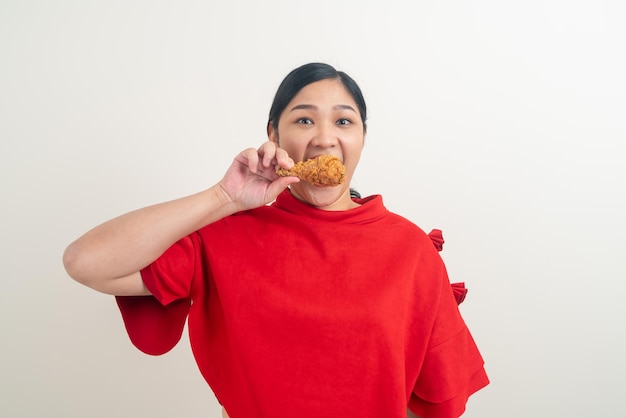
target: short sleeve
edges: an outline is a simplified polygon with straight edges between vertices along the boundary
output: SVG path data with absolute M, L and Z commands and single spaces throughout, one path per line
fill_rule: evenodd
M 142 278 L 146 286 L 150 291 L 163 305 L 167 305 L 172 302 L 179 299 L 189 297 L 190 291 L 195 269 L 196 249 L 195 236 L 189 236 L 182 239 L 173 245 L 167 250 L 156 260 L 141 271 Z
M 430 342 L 408 405 L 409 409 L 422 418 L 457 418 L 464 412 L 466 403 L 470 395 L 487 385 L 489 381 L 484 369 L 484 362 L 474 340 L 461 316 L 453 293 L 446 276 L 442 284 L 442 291 L 437 313 L 431 334 Z
M 152 294 L 151 296 L 117 296 L 116 301 L 121 313 L 128 334 L 131 341 L 139 350 L 152 355 L 161 355 L 171 350 L 180 340 L 190 308 L 191 300 L 190 290 L 195 271 L 196 250 L 197 246 L 194 237 L 190 236 L 183 239 L 173 245 L 154 262 L 140 271 L 143 281 Z

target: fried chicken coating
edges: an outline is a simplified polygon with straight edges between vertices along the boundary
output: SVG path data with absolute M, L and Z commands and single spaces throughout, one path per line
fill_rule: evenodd
M 335 186 L 344 182 L 346 168 L 336 156 L 328 155 L 322 155 L 303 162 L 296 163 L 292 169 L 288 170 L 281 168 L 275 170 L 279 176 L 295 176 L 305 181 L 322 186 Z

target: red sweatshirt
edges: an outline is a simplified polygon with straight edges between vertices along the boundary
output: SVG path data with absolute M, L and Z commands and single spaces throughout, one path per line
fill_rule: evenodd
M 200 371 L 231 418 L 382 418 L 404 418 L 407 406 L 422 418 L 454 418 L 462 415 L 468 397 L 488 383 L 480 354 L 462 318 L 442 261 L 429 236 L 411 222 L 386 210 L 379 195 L 357 200 L 362 206 L 348 211 L 324 211 L 305 205 L 285 190 L 273 204 L 226 217 L 177 242 L 141 274 L 153 297 L 117 297 L 132 342 L 148 354 L 163 354 L 179 341 L 187 316 L 192 350 Z

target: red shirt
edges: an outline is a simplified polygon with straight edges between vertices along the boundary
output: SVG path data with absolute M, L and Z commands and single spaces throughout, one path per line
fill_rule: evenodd
M 187 315 L 191 346 L 200 371 L 231 418 L 353 417 L 372 418 L 405 418 L 407 406 L 422 418 L 452 418 L 462 415 L 468 396 L 488 383 L 480 353 L 462 319 L 442 261 L 430 238 L 414 224 L 384 208 L 380 195 L 357 200 L 362 206 L 348 211 L 323 211 L 304 204 L 285 190 L 273 204 L 226 217 L 179 241 L 142 272 L 143 281 L 155 297 L 118 298 L 131 339 L 139 349 L 151 354 L 162 354 L 178 343 Z

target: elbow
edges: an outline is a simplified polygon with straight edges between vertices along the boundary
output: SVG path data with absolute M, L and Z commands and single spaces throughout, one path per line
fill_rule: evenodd
M 70 277 L 81 284 L 88 286 L 89 281 L 88 276 L 85 272 L 84 261 L 80 251 L 76 243 L 72 243 L 64 251 L 62 259 L 65 270 Z

